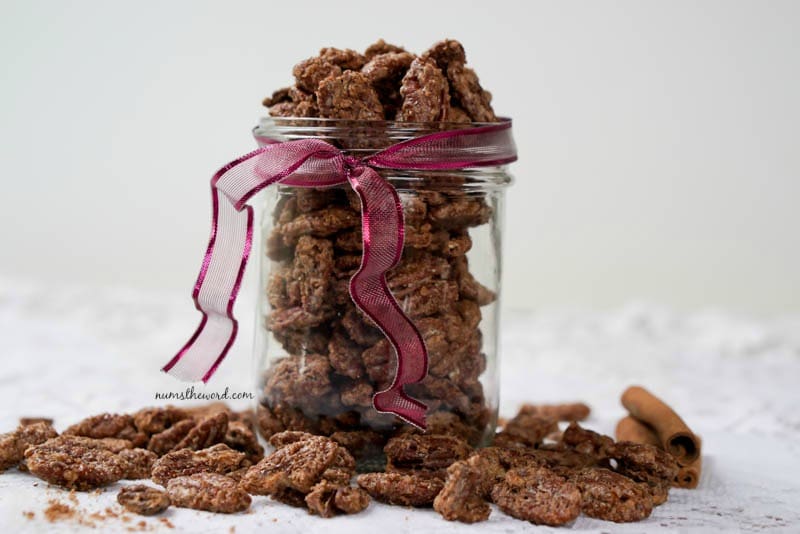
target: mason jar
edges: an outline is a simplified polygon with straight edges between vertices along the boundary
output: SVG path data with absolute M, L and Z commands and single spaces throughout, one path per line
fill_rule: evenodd
M 260 247 L 254 247 L 260 263 L 255 348 L 259 429 L 265 438 L 284 430 L 299 430 L 332 437 L 351 451 L 363 470 L 379 465 L 383 444 L 395 434 L 420 431 L 395 416 L 375 411 L 371 397 L 389 386 L 394 375 L 396 354 L 382 332 L 354 304 L 348 293 L 348 282 L 360 265 L 362 248 L 360 200 L 348 185 L 319 189 L 279 186 L 267 188 L 262 197 Z M 442 171 L 378 170 L 397 191 L 403 207 L 405 231 L 402 260 L 385 278 L 396 300 L 421 333 L 429 355 L 428 375 L 422 382 L 406 386 L 406 392 L 427 405 L 427 432 L 457 435 L 476 447 L 486 445 L 494 435 L 498 406 L 498 375 L 497 371 L 503 206 L 505 189 L 513 180 L 505 166 Z M 322 139 L 359 158 L 401 141 L 447 129 L 471 127 L 479 124 L 415 123 L 269 117 L 262 120 L 253 132 L 260 143 L 305 139 Z

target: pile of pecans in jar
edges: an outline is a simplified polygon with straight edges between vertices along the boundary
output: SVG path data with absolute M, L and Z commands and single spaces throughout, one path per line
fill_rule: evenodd
M 434 420 L 425 434 L 410 427 L 387 442 L 384 449 L 387 460 L 381 471 L 356 475 L 356 462 L 350 451 L 360 452 L 362 444 L 296 431 L 277 432 L 269 439 L 274 451 L 265 455 L 255 436 L 252 412 L 234 412 L 222 403 L 192 408 L 160 407 L 143 409 L 133 414 L 105 414 L 89 417 L 58 434 L 48 419 L 22 420 L 17 429 L 0 437 L 0 469 L 18 468 L 54 485 L 73 490 L 88 491 L 125 479 L 150 479 L 158 486 L 139 484 L 122 487 L 116 498 L 126 510 L 143 515 L 157 515 L 171 505 L 224 514 L 248 510 L 253 496 L 263 495 L 322 517 L 359 513 L 368 508 L 371 499 L 394 505 L 433 508 L 446 519 L 471 523 L 488 519 L 492 503 L 508 515 L 537 524 L 560 525 L 568 523 L 581 515 L 616 522 L 638 521 L 649 516 L 653 507 L 665 502 L 679 468 L 672 456 L 654 445 L 617 441 L 579 426 L 576 420 L 589 416 L 586 404 L 525 406 L 501 428 L 492 447 L 473 449 L 463 438 L 456 421 Z M 558 421 L 571 421 L 562 433 Z
M 356 460 L 363 461 L 403 427 L 400 420 L 373 410 L 372 396 L 390 386 L 395 372 L 394 350 L 381 331 L 355 306 L 348 292 L 348 282 L 360 265 L 362 256 L 361 208 L 359 197 L 349 188 L 318 189 L 280 187 L 266 241 L 266 256 L 273 262 L 265 288 L 269 308 L 263 320 L 273 343 L 285 351 L 273 356 L 263 373 L 259 423 L 265 438 L 285 430 L 305 431 L 363 443 L 365 447 Z M 452 417 L 472 446 L 487 441 L 497 405 L 480 381 L 494 350 L 485 348 L 481 322 L 497 294 L 479 282 L 467 256 L 474 243 L 470 231 L 479 228 L 490 236 L 495 224 L 495 208 L 490 197 L 480 189 L 464 187 L 465 177 L 450 173 L 420 173 L 397 187 L 404 211 L 404 249 L 400 264 L 386 275 L 389 289 L 423 336 L 429 355 L 429 373 L 422 382 L 408 386 L 405 392 L 429 406 L 428 418 Z M 351 121 L 350 134 L 328 134 L 324 139 L 344 149 L 378 148 L 388 140 L 370 133 L 381 129 L 368 121 L 390 121 L 394 124 L 425 124 L 428 131 L 498 121 L 491 107 L 491 95 L 481 87 L 459 41 L 443 40 L 419 56 L 381 40 L 361 52 L 329 48 L 294 66 L 295 86 L 278 90 L 264 102 L 277 124 L 297 124 L 300 118 Z M 334 127 L 321 123 L 309 129 Z

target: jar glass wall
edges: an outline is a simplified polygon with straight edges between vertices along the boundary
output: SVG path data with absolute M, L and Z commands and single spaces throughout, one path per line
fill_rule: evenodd
M 362 244 L 359 197 L 347 186 L 319 189 L 277 186 L 263 193 L 259 258 L 260 270 L 255 349 L 259 428 L 264 438 L 283 430 L 299 430 L 331 436 L 351 450 L 363 468 L 380 464 L 382 446 L 393 434 L 418 431 L 392 415 L 377 413 L 372 406 L 372 394 L 389 386 L 394 375 L 395 355 L 384 335 L 355 307 L 348 294 L 348 281 L 360 265 Z M 387 282 L 399 304 L 421 331 L 429 353 L 429 375 L 420 383 L 407 386 L 408 393 L 428 405 L 428 431 L 459 435 L 475 446 L 485 445 L 494 433 L 498 404 L 497 358 L 503 195 L 512 178 L 502 166 L 449 171 L 382 170 L 378 172 L 396 188 L 404 209 L 405 235 L 402 262 L 387 275 Z M 260 142 L 313 138 L 325 140 L 359 157 L 403 140 L 438 131 L 449 126 L 400 123 L 266 118 L 254 131 Z

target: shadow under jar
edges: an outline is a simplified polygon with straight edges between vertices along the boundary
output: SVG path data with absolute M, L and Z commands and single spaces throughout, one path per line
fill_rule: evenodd
M 255 350 L 259 429 L 265 438 L 284 430 L 297 430 L 330 436 L 353 452 L 361 470 L 381 469 L 383 444 L 393 435 L 420 431 L 391 415 L 375 412 L 371 396 L 390 385 L 395 373 L 395 352 L 380 330 L 356 308 L 348 293 L 348 282 L 360 265 L 362 250 L 360 200 L 348 185 L 323 189 L 271 187 L 264 194 L 259 255 L 260 271 Z M 379 170 L 380 174 L 396 188 L 403 206 L 405 230 L 404 250 L 400 264 L 387 274 L 388 285 L 400 305 L 422 334 L 429 354 L 429 373 L 423 381 L 406 387 L 407 393 L 426 404 L 428 432 L 461 436 L 473 446 L 487 445 L 494 433 L 498 406 L 497 350 L 503 204 L 504 190 L 513 180 L 505 167 L 483 167 L 452 171 Z M 318 138 L 345 150 L 348 155 L 362 157 L 401 141 L 447 129 L 459 129 L 482 124 L 430 124 L 322 119 L 264 118 L 254 132 L 259 142 Z

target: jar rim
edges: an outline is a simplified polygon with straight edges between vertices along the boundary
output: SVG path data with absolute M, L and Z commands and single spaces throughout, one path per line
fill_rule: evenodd
M 462 129 L 502 124 L 512 120 L 501 116 L 496 122 L 458 122 L 442 121 L 420 122 L 389 120 L 384 119 L 380 120 L 348 119 L 312 117 L 287 117 L 261 116 L 257 128 L 269 122 L 279 126 L 283 125 L 288 126 L 321 125 L 347 127 L 362 126 L 371 126 L 376 127 L 380 126 L 397 127 L 407 129 L 417 128 L 422 129 Z

